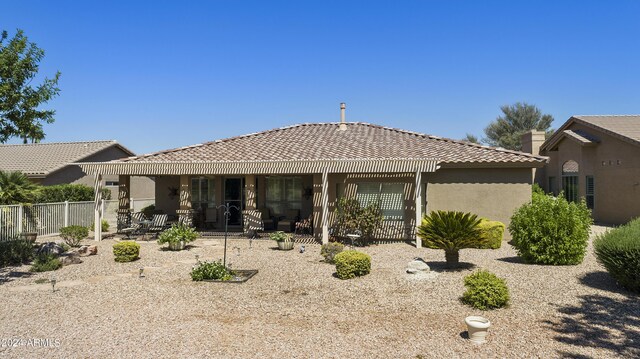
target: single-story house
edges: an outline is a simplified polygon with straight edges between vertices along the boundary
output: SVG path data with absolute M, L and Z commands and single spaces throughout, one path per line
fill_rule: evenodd
M 136 155 L 128 149 L 115 141 L 107 141 L 66 142 L 21 144 L 6 144 L 0 145 L 0 171 L 19 171 L 25 174 L 31 181 L 43 185 L 51 185 L 72 183 L 94 186 L 94 177 L 85 174 L 76 163 L 106 161 L 121 159 Z M 132 193 L 137 198 L 152 198 L 155 194 L 153 178 L 139 177 L 132 184 Z M 115 199 L 118 189 L 118 175 L 103 176 L 101 185 L 111 190 Z
M 542 167 L 547 158 L 538 156 L 365 123 L 344 122 L 344 108 L 341 122 L 335 123 L 307 123 L 108 162 L 88 162 L 79 164 L 86 174 L 120 176 L 120 207 L 123 215 L 128 212 L 129 180 L 130 176 L 156 176 L 156 209 L 188 221 L 194 220 L 223 227 L 220 205 L 228 203 L 240 209 L 258 209 L 277 219 L 296 217 L 312 219 L 315 237 L 325 243 L 329 238 L 329 229 L 334 223 L 337 199 L 341 196 L 354 196 L 364 203 L 380 201 L 385 221 L 377 238 L 400 239 L 415 235 L 415 228 L 423 213 L 434 210 L 456 210 L 473 212 L 481 216 L 508 223 L 514 210 L 531 199 L 532 169 Z M 229 219 L 229 225 L 241 227 L 243 219 L 241 210 L 234 210 Z
M 595 221 L 608 224 L 623 224 L 632 219 L 640 216 L 640 115 L 606 115 L 604 116 L 573 116 L 560 127 L 548 140 L 544 141 L 544 136 L 538 137 L 539 151 L 533 149 L 532 153 L 548 156 L 549 162 L 537 175 L 538 184 L 547 191 L 557 194 L 562 190 L 567 199 L 573 201 L 585 198 L 588 207 L 592 209 L 592 214 Z

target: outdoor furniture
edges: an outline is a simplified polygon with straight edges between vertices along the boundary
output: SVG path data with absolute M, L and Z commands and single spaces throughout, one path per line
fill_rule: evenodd
M 154 214 L 152 218 L 151 223 L 148 228 L 147 231 L 152 233 L 156 236 L 161 232 L 168 228 L 167 225 L 168 215 L 166 214 Z
M 299 234 L 313 234 L 313 215 L 312 213 L 309 217 L 295 223 L 295 229 L 294 233 Z
M 145 219 L 143 212 L 136 212 L 131 215 L 126 223 L 119 223 L 123 228 L 119 228 L 118 232 L 126 235 L 127 239 L 131 239 L 132 236 L 137 235 L 144 235 L 145 229 L 143 223 L 142 223 Z
M 261 211 L 257 210 L 242 210 L 243 220 L 243 230 L 244 234 L 250 238 L 258 238 L 258 231 L 264 231 L 264 226 Z
M 269 208 L 263 208 L 258 210 L 261 214 L 261 219 L 263 226 L 263 230 L 269 229 L 273 229 L 275 228 L 274 224 L 274 220 L 272 216 Z
M 280 231 L 291 232 L 296 222 L 299 221 L 299 210 L 295 209 L 293 210 L 287 210 L 284 217 L 280 219 L 279 219 L 278 223 L 277 228 Z

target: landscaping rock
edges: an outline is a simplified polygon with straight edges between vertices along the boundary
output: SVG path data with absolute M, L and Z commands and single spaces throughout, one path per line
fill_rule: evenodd
M 97 251 L 98 251 L 97 245 L 91 245 L 90 247 L 89 245 L 87 251 L 88 255 L 97 255 Z
M 78 264 L 82 263 L 82 261 L 78 252 L 73 251 L 65 254 L 60 257 L 61 262 L 63 266 L 65 266 L 73 264 Z
M 84 245 L 79 248 L 75 251 L 81 256 L 85 256 L 96 255 L 97 253 L 97 246 L 95 245 L 90 246 L 88 245 Z
M 414 274 L 420 272 L 428 272 L 430 271 L 430 267 L 428 265 L 423 259 L 419 258 L 415 258 L 414 260 L 409 262 L 407 266 L 406 272 L 412 274 Z
M 58 256 L 59 256 L 65 252 L 64 248 L 58 244 L 54 242 L 48 242 L 43 244 L 38 248 L 37 253 L 38 254 L 52 254 Z

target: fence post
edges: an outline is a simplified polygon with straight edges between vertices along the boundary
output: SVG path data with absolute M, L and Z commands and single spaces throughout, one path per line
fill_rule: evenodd
M 69 202 L 65 200 L 64 205 L 65 205 L 64 210 L 64 227 L 70 226 L 69 225 Z
M 19 204 L 18 211 L 18 232 L 19 234 L 23 232 L 23 204 Z

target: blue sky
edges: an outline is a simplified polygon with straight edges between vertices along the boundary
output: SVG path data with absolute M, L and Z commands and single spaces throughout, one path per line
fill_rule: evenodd
M 56 122 L 45 127 L 47 141 L 114 139 L 140 154 L 305 122 L 331 122 L 339 120 L 339 102 L 347 102 L 347 121 L 361 121 L 459 139 L 468 132 L 481 135 L 483 128 L 500 114 L 499 106 L 524 100 L 555 116 L 555 128 L 573 114 L 640 114 L 640 2 L 636 1 L 343 1 L 205 1 L 201 2 L 127 1 L 80 2 L 76 1 L 3 1 L 0 15 L 0 27 L 13 33 L 17 27 L 47 52 L 40 73 L 51 76 L 57 70 L 61 70 L 61 95 L 46 107 L 57 109 Z

